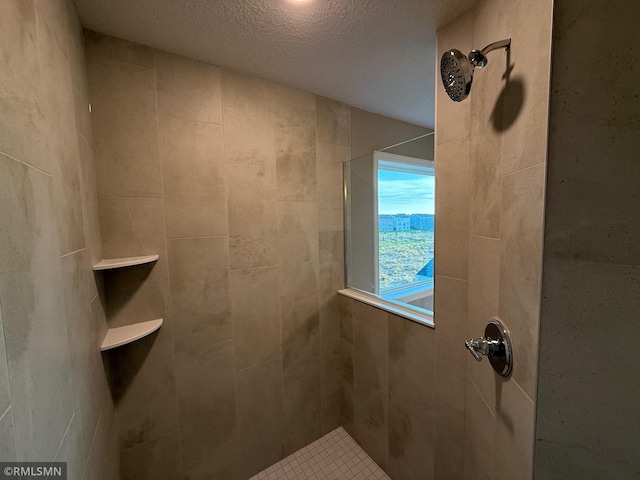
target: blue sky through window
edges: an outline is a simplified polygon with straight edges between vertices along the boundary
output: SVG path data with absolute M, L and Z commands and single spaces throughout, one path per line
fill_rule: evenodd
M 380 169 L 378 172 L 378 214 L 405 214 L 422 213 L 433 214 L 435 205 L 434 198 L 434 192 L 435 180 L 434 176 L 399 172 L 384 170 Z

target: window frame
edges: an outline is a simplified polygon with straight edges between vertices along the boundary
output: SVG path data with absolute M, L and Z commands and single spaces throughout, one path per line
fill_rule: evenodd
M 434 286 L 434 279 L 417 282 L 414 282 L 407 285 L 393 288 L 381 293 L 380 288 L 379 247 L 379 198 L 378 183 L 380 163 L 386 164 L 387 160 L 390 165 L 383 165 L 383 170 L 423 175 L 427 175 L 435 177 L 435 165 L 434 160 L 428 160 L 375 150 L 373 154 L 372 179 L 372 189 L 374 201 L 373 213 L 374 217 L 373 222 L 374 229 L 373 242 L 374 290 L 373 294 L 381 298 L 383 295 L 388 296 L 387 300 L 397 301 L 396 299 L 410 295 L 418 295 L 429 289 L 433 290 Z M 393 168 L 396 162 L 404 164 L 402 167 Z

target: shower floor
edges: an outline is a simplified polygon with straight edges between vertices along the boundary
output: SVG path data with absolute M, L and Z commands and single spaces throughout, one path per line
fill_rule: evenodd
M 313 480 L 391 480 L 384 472 L 364 451 L 350 436 L 343 428 L 339 427 L 321 438 L 294 453 L 254 476 L 250 480 L 302 480 L 306 479 Z

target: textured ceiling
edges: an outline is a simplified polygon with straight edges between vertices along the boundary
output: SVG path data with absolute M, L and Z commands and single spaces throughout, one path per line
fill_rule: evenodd
M 428 127 L 433 127 L 434 108 L 435 30 L 471 6 L 474 0 L 309 0 L 302 2 L 287 0 L 75 0 L 82 23 L 87 28 L 186 56 L 248 73 L 317 94 L 333 98 L 364 109 Z

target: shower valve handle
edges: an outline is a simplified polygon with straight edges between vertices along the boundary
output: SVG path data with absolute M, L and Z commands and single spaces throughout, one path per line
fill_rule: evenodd
M 475 340 L 466 340 L 465 342 L 465 346 L 470 352 L 472 354 L 476 361 L 480 362 L 482 361 L 482 357 L 477 353 L 473 344 L 471 343 Z
M 465 341 L 465 346 L 473 356 L 476 361 L 481 362 L 483 355 L 487 356 L 489 361 L 496 372 L 503 377 L 507 377 L 511 374 L 513 361 L 513 357 L 510 336 L 508 330 L 498 318 L 493 318 L 489 320 L 485 329 L 484 336 L 476 339 L 470 339 Z
M 500 339 L 496 339 L 480 337 L 479 339 L 471 339 L 465 341 L 465 347 L 468 349 L 478 363 L 483 360 L 480 354 L 485 355 L 492 355 L 496 354 L 499 350 L 502 342 Z

